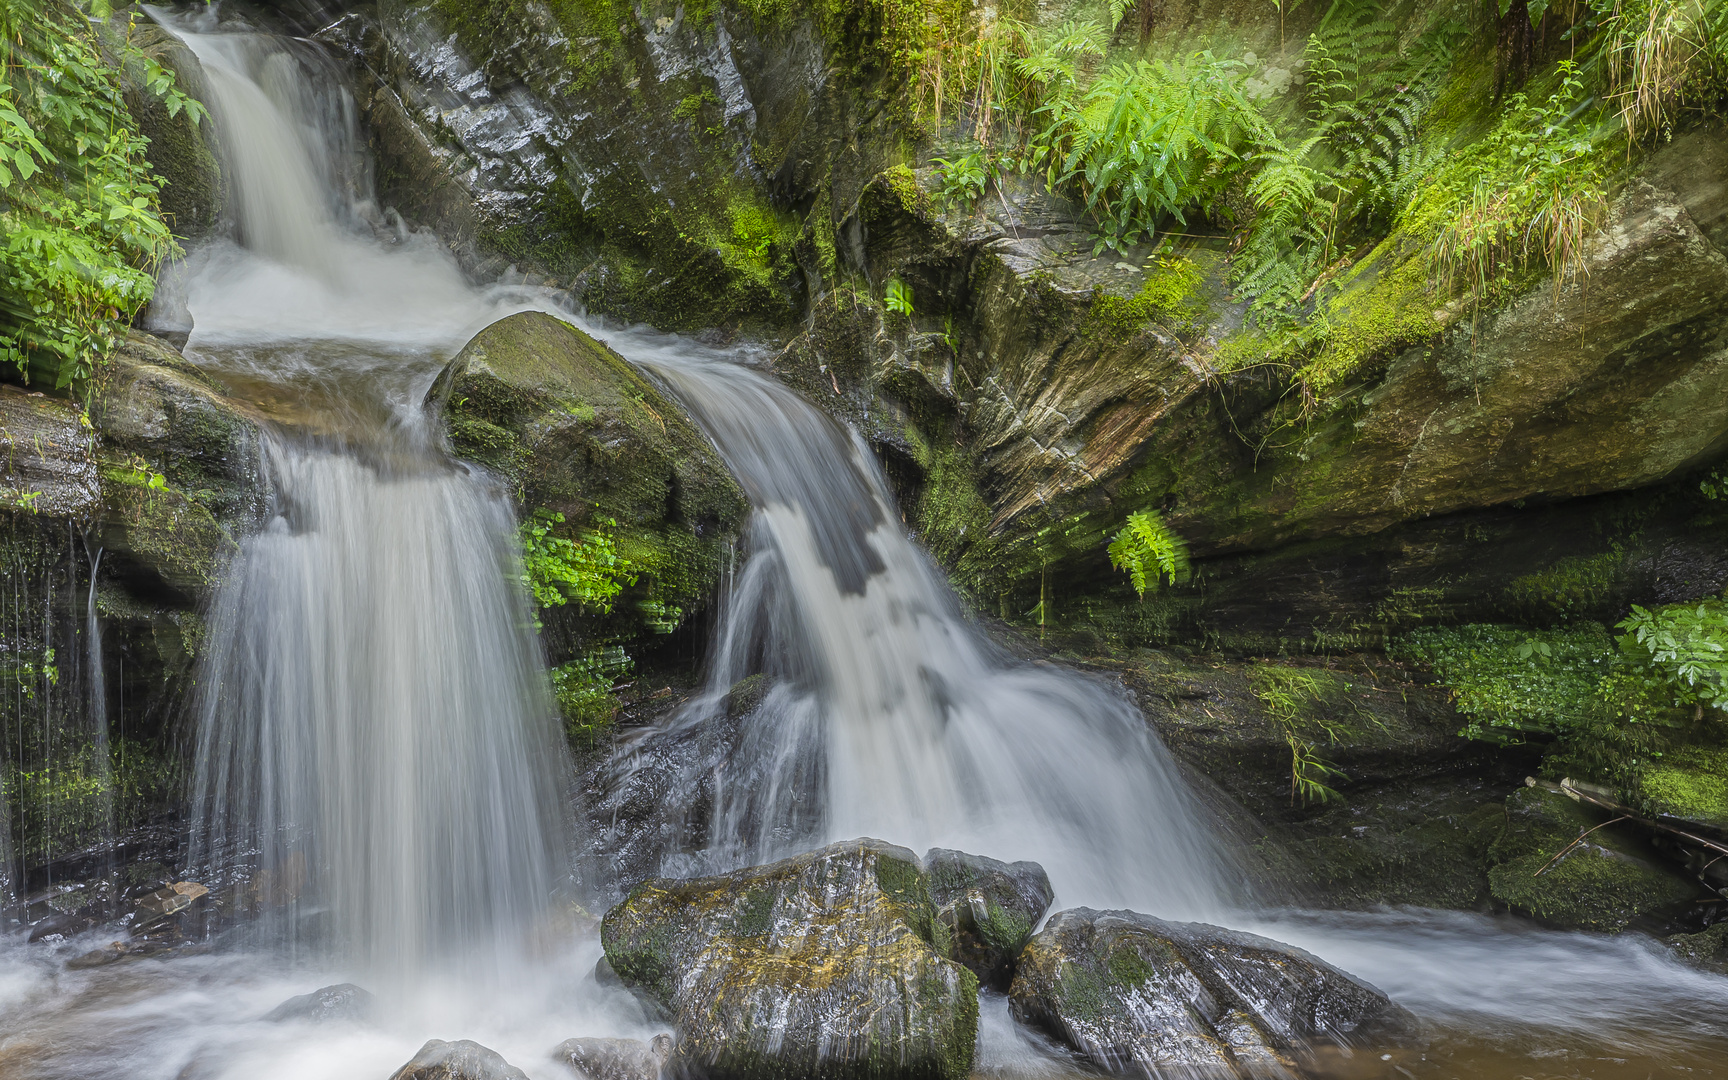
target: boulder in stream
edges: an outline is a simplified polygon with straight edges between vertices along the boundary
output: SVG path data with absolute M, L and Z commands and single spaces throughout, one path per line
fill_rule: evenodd
M 1007 863 L 948 849 L 931 849 L 923 859 L 938 920 L 948 929 L 949 957 L 974 971 L 983 987 L 1006 992 L 1012 980 L 1016 958 L 1055 897 L 1045 870 L 1035 862 Z
M 374 1005 L 373 994 L 350 982 L 323 987 L 307 994 L 288 999 L 267 1014 L 263 1019 L 270 1022 L 295 1021 L 325 1022 L 330 1021 L 363 1022 L 370 1019 Z
M 1060 912 L 1025 946 L 1009 997 L 1015 1020 L 1050 1034 L 1100 1068 L 1116 1074 L 1158 1076 L 1173 1074 L 1226 1079 L 1298 1076 L 1298 1061 L 1310 1047 L 1401 1035 L 1411 1021 L 1408 1014 L 1379 991 L 1307 953 L 1269 939 L 1200 924 L 1173 923 L 1130 911 L 1097 911 L 1083 908 Z
M 775 863 L 708 878 L 646 881 L 604 917 L 601 936 L 607 957 L 620 979 L 656 1000 L 676 1021 L 680 1034 L 671 1065 L 678 1071 L 723 1080 L 763 1080 L 780 1076 L 963 1079 L 970 1072 L 977 1026 L 977 980 L 970 970 L 944 957 L 946 929 L 936 920 L 926 877 L 914 852 L 863 838 L 837 844 Z
M 528 1080 L 526 1074 L 511 1065 L 495 1051 L 471 1040 L 446 1041 L 433 1039 L 425 1043 L 413 1059 L 404 1065 L 392 1076 L 390 1080 Z
M 496 322 L 479 332 L 443 370 L 427 402 L 441 407 L 453 451 L 512 479 L 524 517 L 543 511 L 564 515 L 560 533 L 605 529 L 641 581 L 605 616 L 602 637 L 625 641 L 649 629 L 667 631 L 678 618 L 700 609 L 718 589 L 723 561 L 749 509 L 743 492 L 708 440 L 677 405 L 612 350 L 573 325 L 541 312 L 521 312 Z M 574 616 L 574 605 L 559 616 Z
M 651 1042 L 625 1038 L 571 1038 L 560 1044 L 552 1053 L 554 1059 L 570 1067 L 588 1080 L 659 1080 L 662 1069 L 673 1051 L 673 1041 L 669 1035 L 655 1035 Z

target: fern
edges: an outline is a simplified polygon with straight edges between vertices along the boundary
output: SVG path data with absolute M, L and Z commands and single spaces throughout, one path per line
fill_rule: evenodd
M 1074 190 L 1099 224 L 1099 248 L 1123 249 L 1151 236 L 1165 217 L 1186 224 L 1190 213 L 1210 213 L 1230 186 L 1246 169 L 1255 151 L 1278 142 L 1269 123 L 1243 92 L 1244 65 L 1201 51 L 1182 61 L 1144 61 L 1118 65 L 1098 77 L 1083 93 L 1052 102 L 1041 109 L 1050 121 L 1037 140 L 1036 154 L 1046 168 L 1049 186 Z
M 1127 570 L 1136 593 L 1143 598 L 1148 588 L 1155 588 L 1163 581 L 1173 584 L 1187 579 L 1190 573 L 1189 561 L 1185 542 L 1169 528 L 1156 511 L 1148 509 L 1131 513 L 1124 526 L 1109 543 L 1107 549 L 1113 568 Z

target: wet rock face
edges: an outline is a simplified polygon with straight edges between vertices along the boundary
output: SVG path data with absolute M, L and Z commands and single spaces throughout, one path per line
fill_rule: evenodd
M 648 881 L 604 916 L 601 942 L 619 979 L 652 997 L 675 1019 L 680 1035 L 671 1065 L 687 1074 L 744 1080 L 782 1076 L 964 1078 L 970 1070 L 977 1025 L 977 980 L 969 970 L 942 957 L 947 932 L 935 917 L 925 876 L 914 853 L 873 840 L 855 840 L 764 866 L 710 878 Z
M 950 957 L 973 972 L 985 988 L 1006 991 L 1012 981 L 1016 959 L 1055 896 L 1044 868 L 1033 862 L 1008 863 L 946 849 L 933 849 L 924 856 L 924 866 L 929 878 L 929 889 L 937 920 L 947 928 Z
M 1122 1075 L 1191 1075 L 1222 1078 L 1295 1077 L 1306 1047 L 1323 1043 L 1348 1044 L 1401 1032 L 1409 1017 L 1376 989 L 1301 951 L 1264 938 L 1199 924 L 1176 924 L 1128 911 L 1100 912 L 1082 908 L 1061 912 L 1025 947 L 1010 994 L 1010 1008 L 1017 1021 L 1044 1030 L 1102 1069 Z
M 166 103 L 149 90 L 142 64 L 122 67 L 122 87 L 125 103 L 140 133 L 150 141 L 145 153 L 153 171 L 165 181 L 159 196 L 164 217 L 176 236 L 194 240 L 210 234 L 220 222 L 224 193 L 220 163 L 212 148 L 213 126 L 208 120 L 201 123 L 184 110 L 170 116 Z M 128 37 L 139 51 L 175 76 L 175 89 L 203 103 L 208 99 L 202 67 L 194 53 L 176 37 L 132 10 L 114 14 L 102 31 L 104 50 L 112 57 L 114 44 Z
M 390 1080 L 528 1080 L 526 1074 L 511 1065 L 498 1053 L 469 1039 L 452 1042 L 430 1039 L 415 1056 L 392 1076 Z
M 646 579 L 626 601 L 648 597 L 688 614 L 704 605 L 717 586 L 723 557 L 748 512 L 745 496 L 711 445 L 676 405 L 614 352 L 576 328 L 547 314 L 515 314 L 484 329 L 451 361 L 432 390 L 429 404 L 440 405 L 453 451 L 516 481 L 523 515 L 543 509 L 562 513 L 577 532 L 604 519 L 615 521 L 619 550 Z M 608 637 L 624 639 L 644 631 L 637 605 L 621 601 L 608 621 Z

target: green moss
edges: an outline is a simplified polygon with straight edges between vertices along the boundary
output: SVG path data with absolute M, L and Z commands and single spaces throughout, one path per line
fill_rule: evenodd
M 880 180 L 894 196 L 903 212 L 913 216 L 924 216 L 928 209 L 928 198 L 921 188 L 912 169 L 902 163 L 886 169 L 880 176 Z
M 1113 977 L 1123 986 L 1136 988 L 1141 986 L 1153 976 L 1154 971 L 1135 948 L 1120 945 L 1109 954 L 1108 967 Z
M 1728 749 L 1699 747 L 1688 747 L 1667 754 L 1645 768 L 1642 777 L 1642 792 L 1651 807 L 1661 813 L 1728 828 Z
M 1095 288 L 1088 314 L 1087 332 L 1121 340 L 1131 336 L 1150 322 L 1156 321 L 1177 332 L 1189 332 L 1197 328 L 1210 309 L 1202 293 L 1205 277 L 1200 267 L 1188 256 L 1159 257 L 1136 294 L 1125 298 Z
M 773 925 L 773 910 L 777 895 L 770 889 L 754 889 L 747 892 L 740 901 L 734 924 L 737 935 L 745 937 L 759 937 L 767 934 Z
M 1323 342 L 1317 355 L 1296 373 L 1318 395 L 1325 395 L 1340 387 L 1370 360 L 1384 358 L 1401 349 L 1431 338 L 1443 328 L 1434 313 L 1434 300 L 1428 289 L 1427 259 L 1413 252 L 1387 268 L 1381 263 L 1397 258 L 1404 244 L 1396 235 L 1384 242 L 1346 278 L 1344 292 L 1326 303 L 1323 316 L 1319 320 Z
M 1561 559 L 1547 569 L 1516 578 L 1507 588 L 1505 596 L 1514 612 L 1535 622 L 1560 620 L 1600 608 L 1608 597 L 1625 555 L 1617 543 L 1612 550 L 1593 556 L 1574 556 Z
M 1592 832 L 1584 841 L 1566 851 L 1582 833 L 1601 823 L 1598 818 L 1565 796 L 1537 787 L 1526 787 L 1515 792 L 1507 800 L 1507 827 L 1490 849 L 1489 886 L 1494 898 L 1512 909 L 1563 927 L 1619 932 L 1640 916 L 1697 898 L 1698 888 L 1678 875 L 1622 851 L 1612 826 Z
M 992 901 L 986 906 L 986 919 L 977 928 L 980 936 L 989 946 L 1014 952 L 1018 950 L 1032 934 L 1033 921 L 1021 913 L 1004 908 Z

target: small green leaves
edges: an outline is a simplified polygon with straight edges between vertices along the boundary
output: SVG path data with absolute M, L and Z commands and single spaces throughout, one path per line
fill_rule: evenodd
M 888 312 L 908 317 L 914 314 L 913 295 L 909 286 L 900 278 L 894 277 L 887 282 L 884 304 Z
M 1163 580 L 1173 584 L 1188 578 L 1190 569 L 1186 545 L 1180 536 L 1171 531 L 1156 511 L 1148 509 L 1130 514 L 1124 526 L 1106 548 L 1114 568 L 1126 570 L 1138 595 L 1143 598 L 1149 588 L 1156 588 Z

